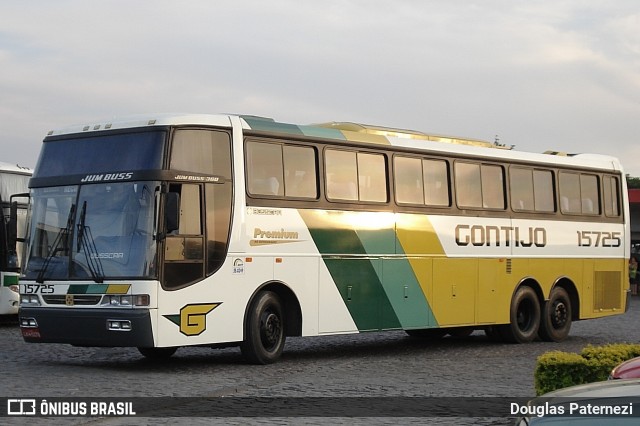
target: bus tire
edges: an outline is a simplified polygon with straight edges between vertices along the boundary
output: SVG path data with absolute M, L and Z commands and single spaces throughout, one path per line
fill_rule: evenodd
M 572 320 L 572 313 L 570 299 L 568 294 L 564 288 L 560 287 L 555 287 L 551 292 L 549 300 L 543 305 L 541 323 L 539 333 L 540 338 L 545 341 L 559 342 L 564 340 L 568 335 L 570 331 Z
M 537 336 L 540 325 L 541 313 L 540 304 L 537 296 L 534 290 L 530 287 L 526 286 L 522 286 L 516 292 L 512 300 L 510 310 L 510 323 L 505 325 L 500 326 L 500 333 L 506 342 L 517 343 L 525 343 L 533 341 Z
M 162 360 L 170 358 L 176 351 L 178 347 L 151 347 L 153 348 L 145 347 L 137 347 L 138 351 L 146 358 L 152 360 Z
M 283 308 L 279 298 L 274 292 L 268 291 L 262 291 L 255 297 L 250 306 L 245 325 L 245 338 L 241 345 L 241 351 L 246 360 L 254 364 L 268 364 L 277 361 L 281 355 L 285 344 L 285 326 L 284 321 Z

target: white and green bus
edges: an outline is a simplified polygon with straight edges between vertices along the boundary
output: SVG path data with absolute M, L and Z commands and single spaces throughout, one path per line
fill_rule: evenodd
M 0 316 L 17 315 L 19 306 L 19 288 L 18 284 L 22 247 L 22 242 L 17 241 L 17 233 L 24 233 L 27 208 L 28 192 L 28 182 L 31 175 L 31 169 L 21 166 L 0 162 L 0 204 L 2 211 L 2 221 L 0 225 Z
M 168 115 L 89 124 L 48 133 L 30 184 L 31 205 L 25 263 L 20 283 L 20 324 L 24 341 L 100 347 L 136 347 L 147 357 L 169 357 L 179 346 L 240 346 L 245 358 L 254 363 L 273 363 L 282 353 L 286 336 L 312 336 L 385 330 L 405 330 L 411 336 L 439 337 L 484 330 L 491 339 L 524 343 L 537 338 L 559 342 L 567 336 L 573 321 L 623 314 L 627 303 L 629 242 L 628 206 L 625 176 L 617 159 L 596 155 L 559 155 L 518 152 L 480 141 L 349 123 L 293 125 L 253 116 L 215 115 Z

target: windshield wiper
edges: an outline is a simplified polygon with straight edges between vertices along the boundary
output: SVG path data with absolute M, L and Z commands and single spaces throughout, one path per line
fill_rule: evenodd
M 58 247 L 64 239 L 64 247 L 60 250 L 68 250 L 69 238 L 69 233 L 72 228 L 73 218 L 75 214 L 75 204 L 71 204 L 66 226 L 59 230 L 54 241 L 40 270 L 36 279 L 36 282 L 40 283 L 44 283 L 45 274 L 52 259 L 59 250 Z
M 104 274 L 101 262 L 99 258 L 97 249 L 89 227 L 85 225 L 85 221 L 87 205 L 87 201 L 84 200 L 78 223 L 77 240 L 77 252 L 79 252 L 82 247 L 87 262 L 87 266 L 95 283 L 102 283 L 103 281 Z

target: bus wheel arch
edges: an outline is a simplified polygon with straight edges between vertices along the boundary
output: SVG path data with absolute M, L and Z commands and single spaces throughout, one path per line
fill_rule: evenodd
M 301 312 L 299 303 L 296 296 L 288 287 L 281 283 L 274 282 L 265 284 L 258 289 L 251 298 L 246 309 L 244 319 L 244 337 L 240 346 L 242 353 L 249 362 L 256 364 L 267 364 L 275 362 L 280 357 L 284 347 L 286 336 L 301 336 Z
M 540 325 L 541 317 L 541 291 L 538 284 L 535 281 L 527 280 L 517 287 L 512 297 L 510 305 L 510 323 L 498 326 L 500 334 L 504 341 L 515 343 L 527 343 L 532 341 L 537 337 Z
M 578 313 L 572 308 L 577 306 L 577 292 L 572 282 L 566 279 L 557 282 L 551 290 L 548 299 L 544 301 L 542 307 L 539 334 L 540 338 L 545 341 L 560 342 L 567 338 L 571 328 L 572 320 L 577 318 Z

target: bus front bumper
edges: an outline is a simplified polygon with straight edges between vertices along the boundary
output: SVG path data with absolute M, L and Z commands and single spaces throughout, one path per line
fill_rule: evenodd
M 21 307 L 19 311 L 19 322 L 23 338 L 26 342 L 35 343 L 65 343 L 79 346 L 102 347 L 154 347 L 150 313 L 149 309 L 82 309 Z

